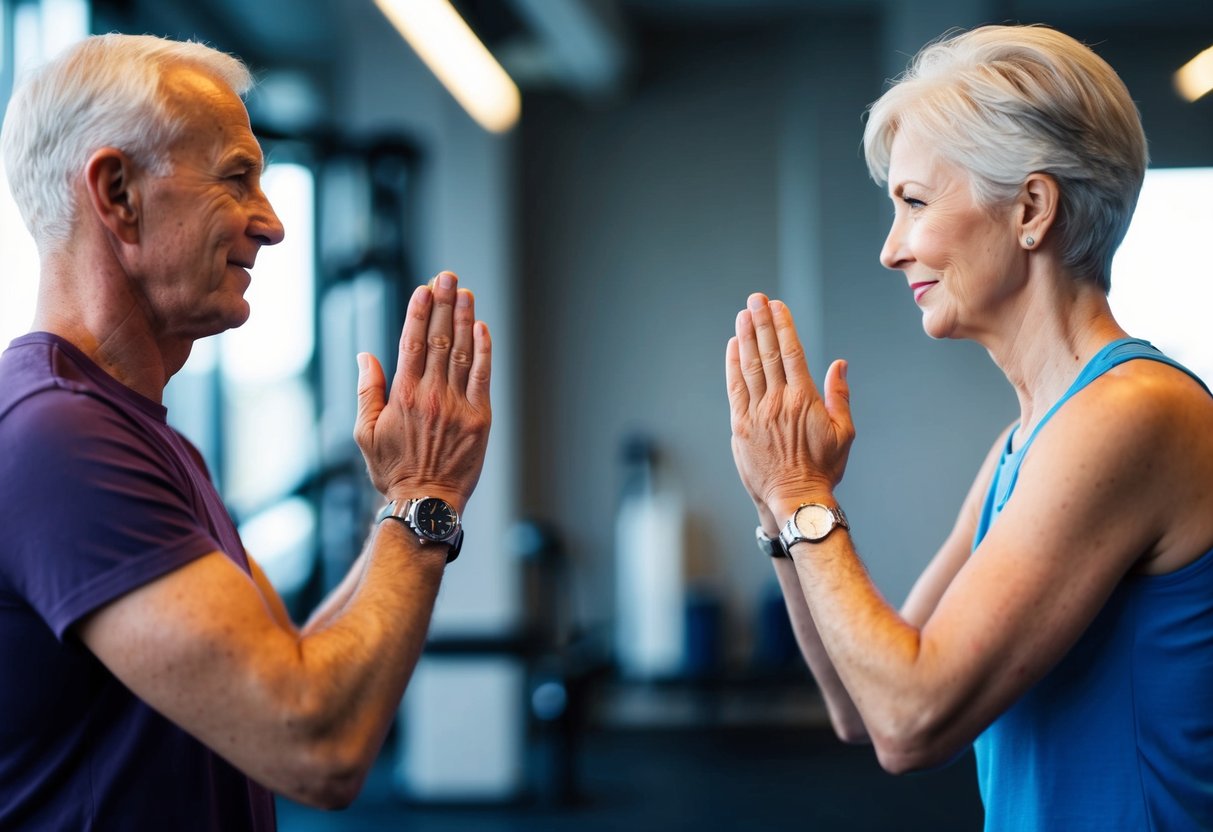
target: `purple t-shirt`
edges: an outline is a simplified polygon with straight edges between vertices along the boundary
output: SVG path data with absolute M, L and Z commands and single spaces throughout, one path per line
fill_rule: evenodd
M 119 383 L 64 339 L 43 332 L 17 338 L 0 357 L 0 830 L 272 830 L 276 827 L 272 795 L 133 695 L 76 638 L 72 626 L 97 608 L 203 555 L 220 550 L 249 572 L 242 544 L 196 450 L 166 423 L 166 409 Z

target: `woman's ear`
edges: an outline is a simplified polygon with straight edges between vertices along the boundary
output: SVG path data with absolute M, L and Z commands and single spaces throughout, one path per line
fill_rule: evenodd
M 1019 195 L 1018 235 L 1020 243 L 1024 248 L 1031 250 L 1040 246 L 1045 239 L 1056 219 L 1060 196 L 1060 190 L 1055 177 L 1045 173 L 1036 172 L 1029 175 L 1025 180 Z
M 85 166 L 85 185 L 88 196 L 88 202 L 97 218 L 117 239 L 124 243 L 135 244 L 139 242 L 140 222 L 140 210 L 139 191 L 135 181 L 133 163 L 125 153 L 114 148 L 101 148 L 92 154 Z

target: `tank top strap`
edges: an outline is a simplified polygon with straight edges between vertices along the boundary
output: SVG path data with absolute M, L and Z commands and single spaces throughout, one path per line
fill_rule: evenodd
M 1028 450 L 1043 427 L 1066 402 L 1096 379 L 1115 367 L 1134 359 L 1154 360 L 1171 366 L 1190 376 L 1208 392 L 1209 388 L 1202 379 L 1186 367 L 1165 355 L 1150 343 L 1142 339 L 1126 338 L 1113 341 L 1101 348 L 1082 369 L 1074 381 L 1058 401 L 1053 404 L 1020 447 L 1012 451 L 1013 439 L 1020 426 L 1016 425 L 1009 434 L 985 501 L 973 547 L 975 549 L 1012 494 L 1015 487 L 1022 462 Z
M 1130 360 L 1141 358 L 1157 360 L 1173 365 L 1186 372 L 1190 372 L 1164 355 L 1151 344 L 1143 339 L 1125 338 L 1110 342 L 1098 351 L 1082 369 L 1074 381 L 1058 401 L 1053 404 L 1036 426 L 1021 447 L 1019 452 L 1021 456 L 1034 441 L 1039 433 L 1061 406 L 1096 379 L 1115 367 Z M 1017 425 L 1012 434 L 1019 429 Z

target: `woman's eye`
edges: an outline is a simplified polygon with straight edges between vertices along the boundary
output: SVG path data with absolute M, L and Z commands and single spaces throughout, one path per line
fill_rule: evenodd
M 925 207 L 926 203 L 918 199 L 910 197 L 902 197 L 902 201 L 912 209 L 916 209 Z

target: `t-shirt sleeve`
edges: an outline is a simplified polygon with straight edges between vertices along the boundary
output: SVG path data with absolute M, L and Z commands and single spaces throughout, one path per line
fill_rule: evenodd
M 89 395 L 58 389 L 36 394 L 0 421 L 0 532 L 5 539 L 0 548 L 0 576 L 37 611 L 61 640 L 70 626 L 89 612 L 203 555 L 221 548 L 194 512 L 187 478 L 161 444 L 112 406 Z

